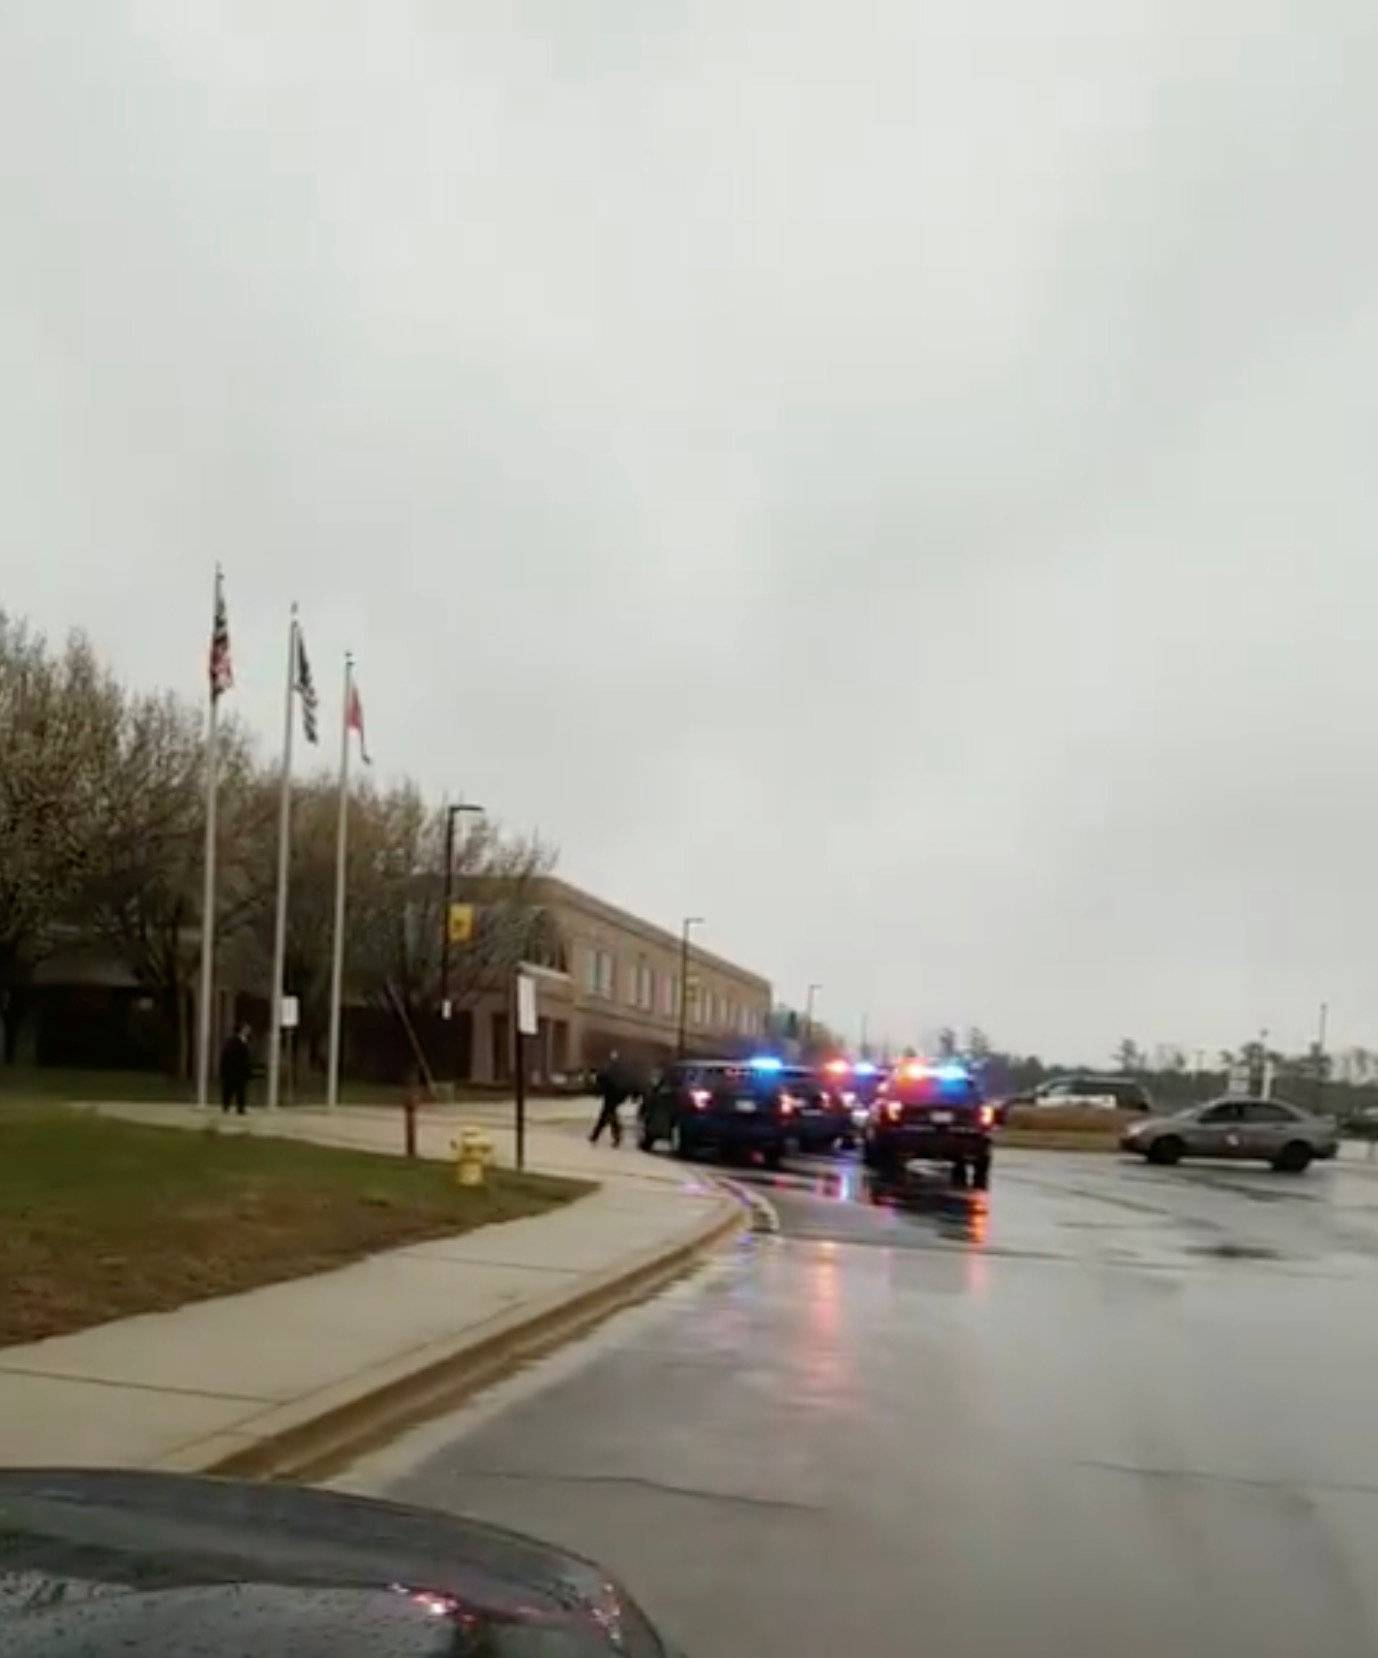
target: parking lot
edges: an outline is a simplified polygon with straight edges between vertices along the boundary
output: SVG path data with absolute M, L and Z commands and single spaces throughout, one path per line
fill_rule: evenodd
M 1378 1449 L 1372 1429 L 1378 1358 L 1378 1173 L 1363 1161 L 1316 1168 L 1301 1178 L 1217 1165 L 1160 1170 L 1107 1157 L 1012 1152 L 1000 1156 L 991 1193 L 953 1192 L 935 1178 L 906 1201 L 875 1203 L 854 1158 L 791 1159 L 783 1172 L 730 1171 L 769 1204 L 779 1233 L 756 1233 L 702 1274 L 446 1420 L 424 1427 L 346 1476 L 356 1487 L 454 1508 L 538 1532 L 594 1554 L 623 1576 L 695 1658 L 743 1653 L 1048 1655 L 1113 1649 L 1123 1658 L 1203 1653 L 1216 1658 L 1357 1658 L 1378 1648 Z

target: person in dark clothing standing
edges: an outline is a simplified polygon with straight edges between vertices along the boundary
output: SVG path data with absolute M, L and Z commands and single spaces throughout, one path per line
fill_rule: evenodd
M 618 1051 L 614 1049 L 610 1053 L 607 1061 L 597 1076 L 597 1086 L 601 1104 L 600 1112 L 590 1136 L 591 1143 L 597 1143 L 605 1126 L 609 1129 L 614 1146 L 620 1146 L 622 1139 L 622 1126 L 618 1109 L 628 1096 L 627 1084 L 619 1060 Z
M 240 1116 L 246 1113 L 248 1087 L 252 1072 L 252 1055 L 250 1045 L 250 1027 L 246 1024 L 228 1038 L 222 1049 L 220 1057 L 220 1076 L 222 1092 L 222 1111 L 228 1113 L 232 1104 Z

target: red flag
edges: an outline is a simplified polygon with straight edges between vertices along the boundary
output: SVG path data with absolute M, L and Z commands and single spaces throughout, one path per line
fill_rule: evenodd
M 366 744 L 362 706 L 357 688 L 351 678 L 348 705 L 346 713 L 346 728 L 358 733 L 361 757 L 365 764 L 371 764 L 371 759 L 368 753 Z
M 209 656 L 209 675 L 211 698 L 216 699 L 234 686 L 227 615 L 223 589 L 223 576 L 217 565 L 215 577 L 212 633 Z

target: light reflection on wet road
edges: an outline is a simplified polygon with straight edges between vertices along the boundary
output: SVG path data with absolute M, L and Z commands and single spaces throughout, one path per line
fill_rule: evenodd
M 447 1420 L 422 1429 L 353 1471 L 351 1484 L 516 1525 L 596 1556 L 624 1577 L 692 1657 L 805 1654 L 1081 1655 L 1112 1647 L 1118 1657 L 1358 1658 L 1378 1651 L 1378 1446 L 1370 1427 L 1378 1394 L 1378 1172 L 1320 1167 L 1301 1179 L 1220 1167 L 1156 1170 L 1103 1158 L 1004 1153 L 990 1195 L 952 1191 L 935 1177 L 910 1198 L 876 1201 L 853 1159 L 793 1159 L 783 1173 L 731 1170 L 774 1206 L 782 1235 L 751 1238 L 695 1279 Z

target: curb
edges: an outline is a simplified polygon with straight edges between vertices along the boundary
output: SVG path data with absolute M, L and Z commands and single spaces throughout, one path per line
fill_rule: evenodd
M 726 1176 L 713 1175 L 715 1182 L 729 1192 L 750 1213 L 751 1219 L 750 1231 L 757 1234 L 779 1235 L 782 1230 L 778 1211 L 768 1199 L 745 1184 Z
M 572 1291 L 556 1292 L 491 1319 L 478 1329 L 433 1343 L 282 1406 L 275 1407 L 229 1431 L 201 1438 L 148 1465 L 155 1470 L 267 1479 L 320 1479 L 404 1430 L 452 1408 L 517 1367 L 535 1360 L 689 1271 L 697 1260 L 743 1227 L 739 1202 L 723 1195 L 709 1217 L 697 1219 L 687 1231 L 585 1281 Z

